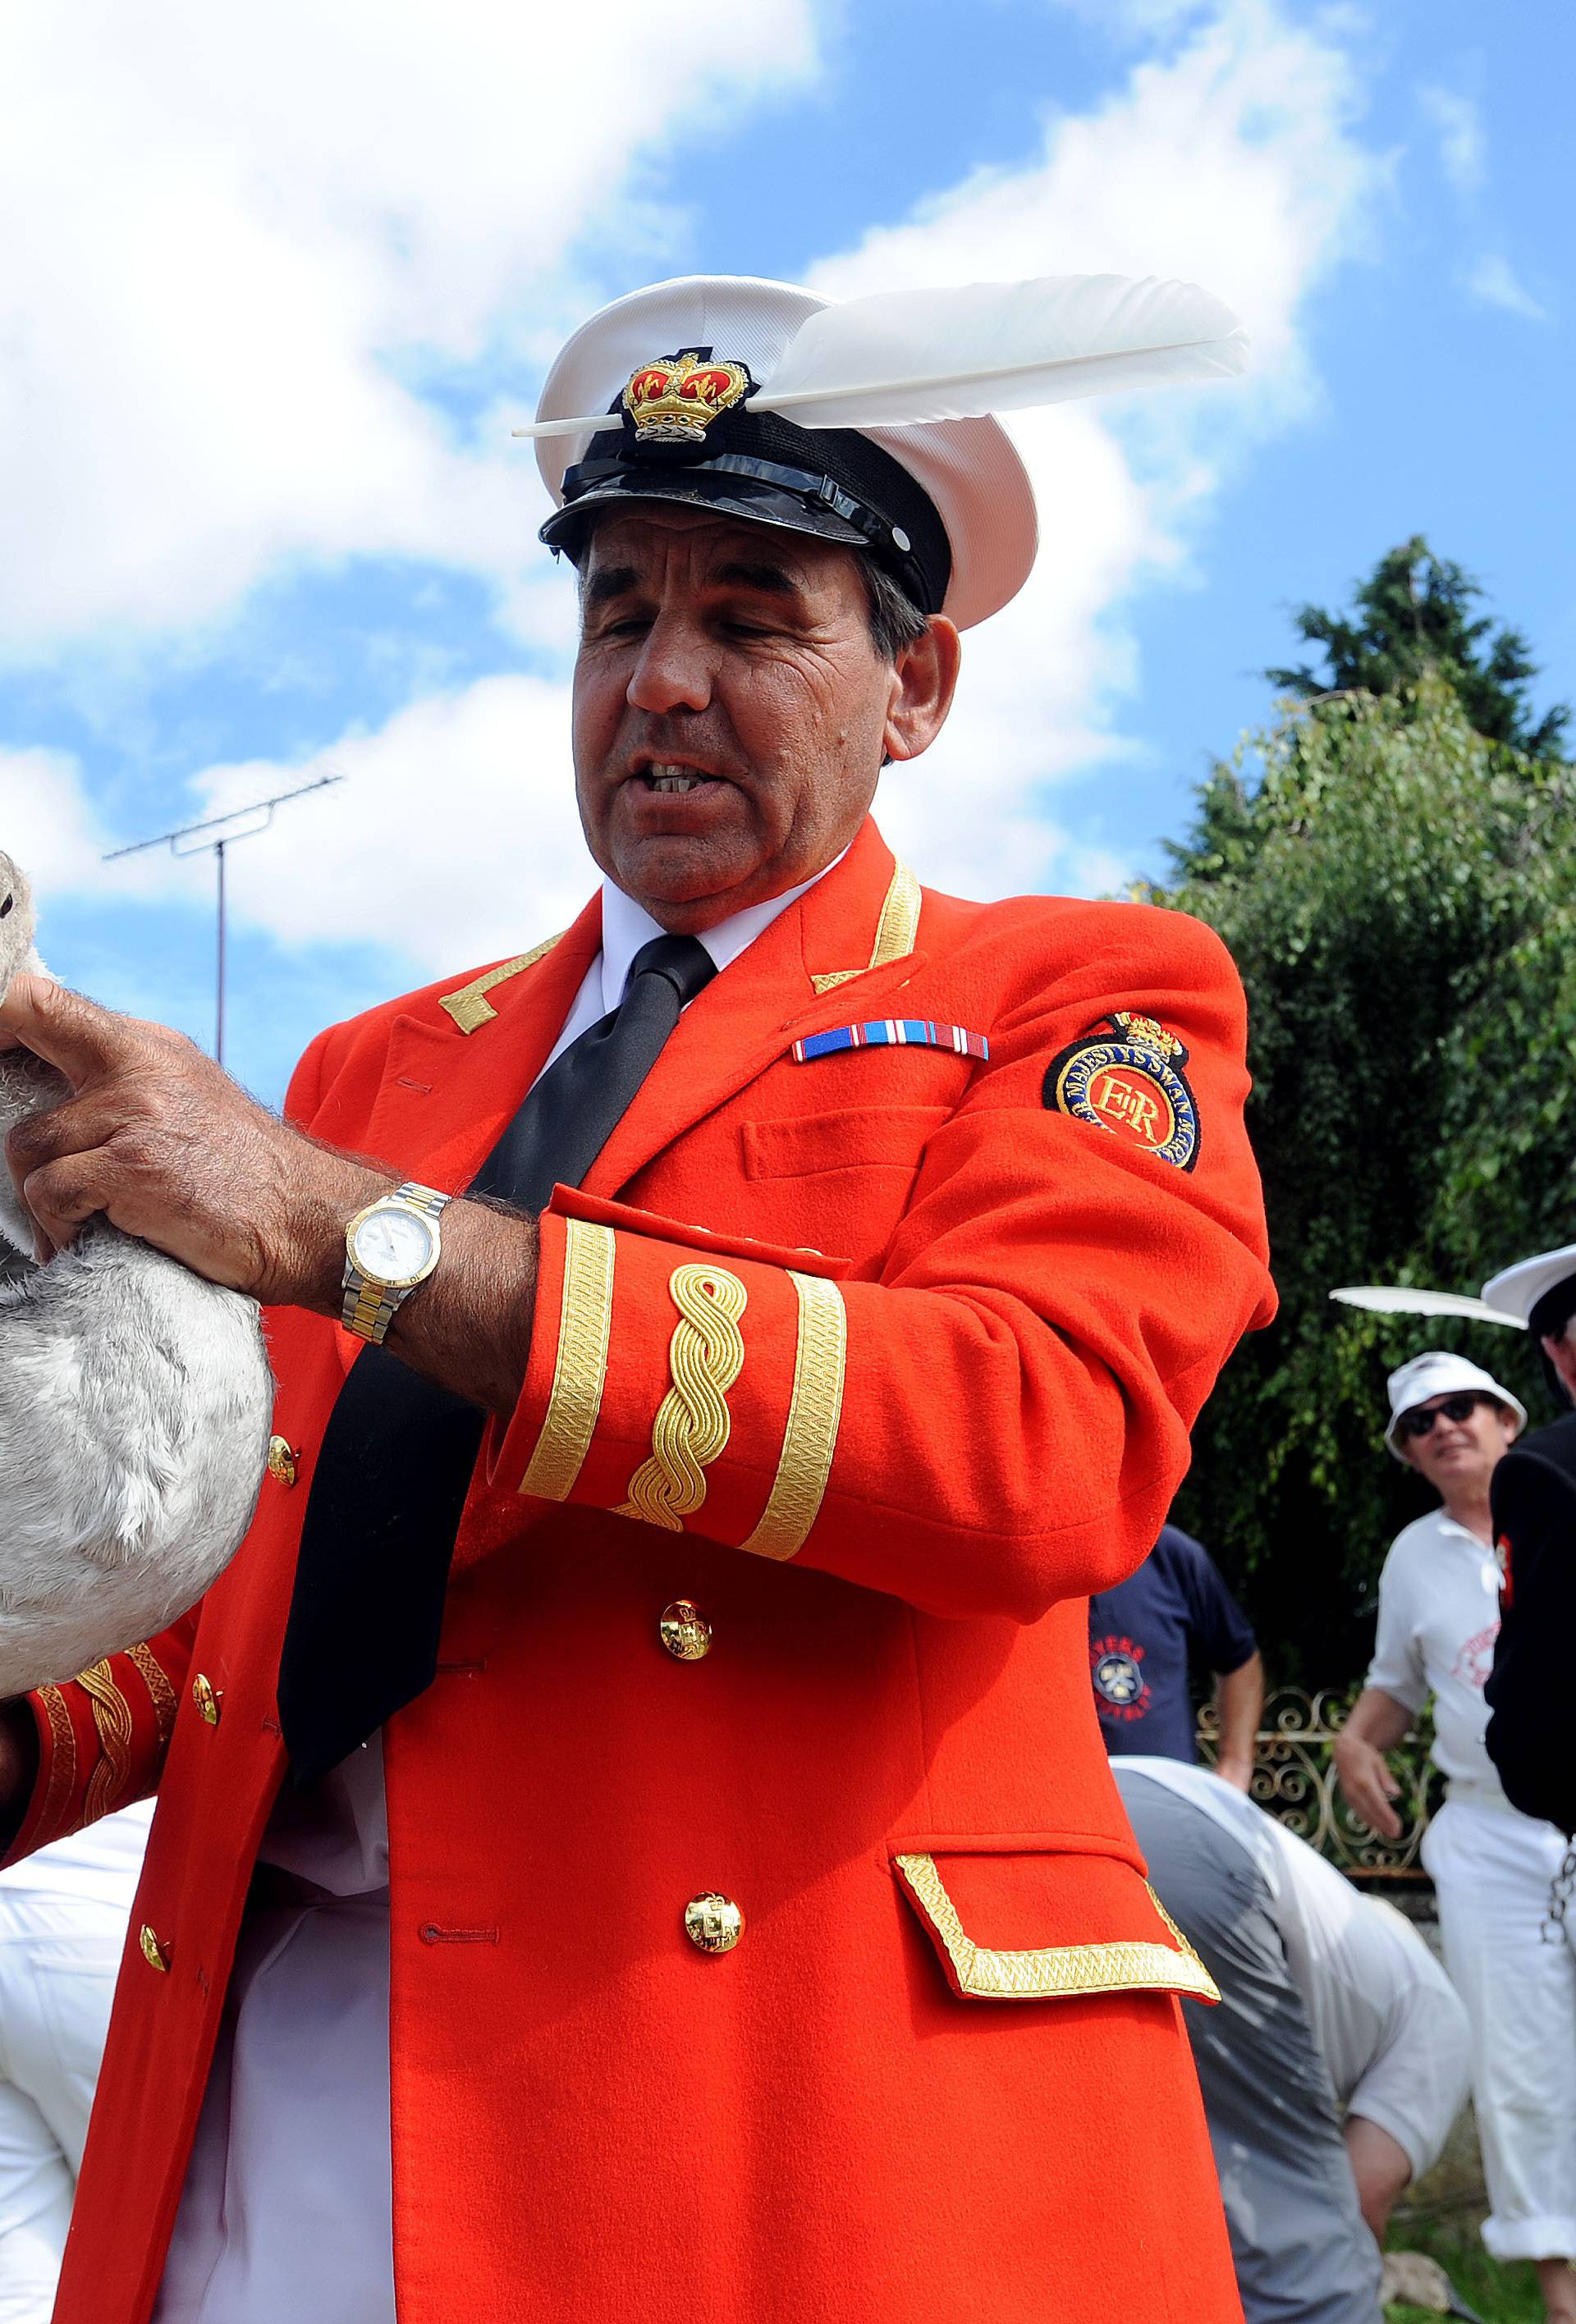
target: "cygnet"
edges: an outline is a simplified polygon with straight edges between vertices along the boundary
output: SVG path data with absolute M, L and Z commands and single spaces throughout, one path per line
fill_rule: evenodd
M 228 1563 L 250 1523 L 264 1467 L 273 1388 L 255 1301 L 204 1281 L 179 1263 L 97 1219 L 46 1266 L 35 1264 L 32 1226 L 0 1161 L 0 1238 L 15 1248 L 0 1283 L 0 1699 L 63 1678 L 160 1631 L 199 1600 Z M 0 852 L 0 993 L 19 971 L 39 969 L 30 888 L 12 859 Z M 0 1051 L 0 1139 L 15 1122 L 70 1094 L 64 1077 L 29 1051 Z

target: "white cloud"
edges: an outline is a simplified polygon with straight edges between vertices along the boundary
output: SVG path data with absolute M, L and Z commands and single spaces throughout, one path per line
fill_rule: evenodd
M 280 560 L 385 554 L 451 558 L 506 579 L 530 550 L 540 492 L 529 456 L 493 418 L 470 443 L 417 391 L 484 364 L 490 385 L 514 379 L 527 410 L 541 358 L 589 302 L 571 269 L 575 239 L 598 223 L 638 268 L 653 231 L 629 199 L 632 171 L 683 120 L 803 80 L 815 67 L 813 0 L 765 0 L 729 17 L 726 41 L 707 15 L 604 0 L 590 17 L 503 0 L 450 0 L 440 10 L 354 0 L 278 0 L 265 11 L 214 7 L 204 1 L 13 0 L 0 14 L 0 69 L 8 124 L 0 157 L 0 486 L 8 551 L 0 569 L 0 636 L 13 655 L 100 629 L 162 631 L 220 614 Z M 674 219 L 672 187 L 652 214 Z
M 1045 787 L 1104 766 L 1117 785 L 1134 752 L 1116 723 L 1137 668 L 1123 608 L 1144 584 L 1190 581 L 1191 546 L 1223 482 L 1262 436 L 1295 421 L 1316 392 L 1300 327 L 1306 295 L 1351 248 L 1376 168 L 1352 135 L 1353 80 L 1342 51 L 1266 0 L 1226 0 L 1169 55 L 1143 62 L 1098 111 L 1051 119 L 1039 156 L 1021 170 L 978 171 L 817 270 L 828 290 L 1078 270 L 1169 273 L 1202 281 L 1239 309 L 1256 343 L 1248 383 L 1111 407 L 1068 407 L 1014 423 L 1040 496 L 1043 546 L 1036 575 L 1014 607 L 969 636 L 959 711 L 936 750 L 884 780 L 881 821 L 925 878 L 970 893 L 1113 886 L 1128 868 L 1117 849 L 1076 843 L 1046 815 Z M 213 605 L 277 554 L 427 546 L 507 569 L 496 538 L 525 539 L 517 473 L 501 488 L 483 460 L 457 451 L 377 361 L 379 346 L 413 343 L 429 299 L 447 353 L 526 336 L 517 270 L 561 263 L 570 219 L 515 219 L 510 189 L 542 177 L 535 158 L 511 172 L 489 110 L 468 163 L 456 126 L 426 175 L 366 145 L 409 139 L 409 90 L 382 72 L 362 95 L 387 139 L 359 134 L 338 171 L 325 120 L 313 117 L 263 166 L 285 107 L 282 88 L 248 97 L 238 169 L 223 105 L 209 185 L 235 185 L 222 233 L 261 252 L 218 338 L 240 418 L 224 402 L 199 322 L 172 300 L 144 335 L 126 330 L 103 401 L 123 436 L 97 436 L 109 564 L 95 610 L 123 618 L 139 577 L 157 619 L 185 604 Z M 405 953 L 414 981 L 513 951 L 565 924 L 594 881 L 572 810 L 567 687 L 546 679 L 499 676 L 413 703 L 374 733 L 353 733 L 309 759 L 214 767 L 197 779 L 195 806 L 230 807 L 331 767 L 350 779 L 283 813 L 275 829 L 235 852 L 230 892 L 235 918 L 290 945 L 374 941 Z M 75 769 L 28 761 L 57 799 L 49 817 L 14 826 L 18 791 L 0 758 L 0 828 L 74 892 L 189 895 L 192 873 L 155 856 L 109 868 Z M 531 564 L 515 584 L 508 613 L 523 635 L 564 643 L 573 606 L 568 578 Z M 479 0 L 458 10 L 465 76 L 505 78 L 499 44 L 481 54 Z M 55 620 L 90 586 L 86 530 L 51 583 Z M 261 481 L 229 454 L 257 440 L 272 393 L 290 406 L 279 442 L 260 444 Z M 325 69 L 343 97 L 353 78 L 339 10 L 330 10 Z M 140 225 L 115 245 L 134 273 L 155 169 L 133 173 Z M 189 355 L 199 369 L 178 423 L 157 408 Z M 198 438 L 208 512 L 179 460 L 181 427 Z M 652 66 L 658 94 L 696 83 L 670 60 Z M 272 263 L 283 287 L 264 329 L 255 319 Z M 277 341 L 263 386 L 246 374 L 246 352 Z M 82 308 L 101 310 L 116 269 L 107 259 Z M 80 348 L 51 374 L 87 388 Z M 782 0 L 771 22 L 791 36 L 804 20 Z M 433 189 L 447 167 L 460 178 L 452 204 Z M 394 11 L 409 71 L 410 18 Z M 567 290 L 542 329 L 567 318 Z
M 1437 134 L 1441 164 L 1449 181 L 1463 196 L 1476 192 L 1483 183 L 1487 171 L 1486 138 L 1478 106 L 1469 96 L 1438 86 L 1425 86 L 1418 91 L 1419 103 Z
M 227 897 L 233 925 L 264 931 L 286 946 L 373 941 L 406 958 L 417 980 L 515 952 L 568 924 L 596 881 L 575 810 L 569 744 L 568 687 L 529 676 L 496 676 L 413 703 L 373 733 L 353 733 L 294 765 L 263 760 L 215 765 L 196 779 L 194 797 L 172 822 L 230 813 L 328 773 L 341 779 L 331 788 L 287 806 L 228 856 Z M 164 907 L 205 900 L 211 876 L 159 849 L 106 863 L 102 856 L 126 837 L 109 829 L 87 793 L 79 766 L 61 752 L 0 752 L 0 841 L 29 873 L 42 899 L 65 896 Z
M 1246 320 L 1256 348 L 1251 376 L 1242 384 L 1024 415 L 1011 423 L 1037 490 L 1043 542 L 1035 573 L 1015 604 L 965 640 L 965 675 L 950 725 L 930 754 L 885 778 L 883 825 L 927 878 L 978 894 L 1087 881 L 1094 868 L 1045 815 L 1043 789 L 1070 773 L 1119 767 L 1129 749 L 1111 729 L 1116 708 L 1136 681 L 1136 648 L 1121 617 L 1125 599 L 1160 575 L 1186 577 L 1190 545 L 1221 484 L 1256 438 L 1297 419 L 1315 392 L 1298 321 L 1306 295 L 1352 247 L 1377 167 L 1353 138 L 1354 80 L 1344 54 L 1264 0 L 1228 0 L 1172 58 L 1139 64 L 1120 93 L 1089 116 L 1055 116 L 1047 126 L 1043 154 L 1024 170 L 980 172 L 817 271 L 818 286 L 839 296 L 878 287 L 1077 270 L 1173 275 L 1199 281 L 1226 298 Z
M 1475 263 L 1465 278 L 1465 287 L 1470 295 L 1482 302 L 1533 321 L 1544 322 L 1550 319 L 1548 309 L 1525 289 L 1504 256 L 1488 253 Z
M 100 884 L 99 858 L 107 845 L 77 762 L 67 753 L 43 749 L 0 749 L 0 844 L 23 871 L 41 900 L 53 894 L 97 889 Z M 134 881 L 131 894 L 147 891 Z

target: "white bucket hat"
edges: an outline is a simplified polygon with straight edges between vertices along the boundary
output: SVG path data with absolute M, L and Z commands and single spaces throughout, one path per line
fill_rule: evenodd
M 1389 1375 L 1387 1385 L 1392 1416 L 1384 1439 L 1387 1448 L 1397 1460 L 1405 1461 L 1397 1438 L 1397 1425 L 1404 1415 L 1436 1397 L 1460 1391 L 1476 1391 L 1491 1396 L 1516 1416 L 1518 1430 L 1526 1425 L 1527 1414 L 1521 1402 L 1481 1368 L 1461 1356 L 1443 1351 L 1429 1351 L 1418 1355 Z

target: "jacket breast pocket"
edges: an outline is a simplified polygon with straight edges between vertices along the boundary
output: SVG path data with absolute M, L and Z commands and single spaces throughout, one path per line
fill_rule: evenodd
M 1115 1856 L 953 1840 L 927 1845 L 922 1840 L 894 1844 L 890 1861 L 901 1892 L 924 1930 L 951 1990 L 963 1999 L 987 2001 L 1034 2000 L 1136 1991 L 1171 1992 L 1216 2003 L 1220 1996 L 1208 1970 L 1135 1866 Z
M 917 1168 L 926 1139 L 950 1117 L 951 1109 L 943 1105 L 875 1105 L 743 1124 L 745 1174 L 753 1180 L 786 1178 L 850 1168 L 895 1168 L 913 1174 Z

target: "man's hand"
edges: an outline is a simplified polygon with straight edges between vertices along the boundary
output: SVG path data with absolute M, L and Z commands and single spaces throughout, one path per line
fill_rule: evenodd
M 41 975 L 15 977 L 0 1006 L 0 1047 L 23 1046 L 58 1068 L 72 1085 L 70 1098 L 14 1127 L 6 1141 L 6 1159 L 19 1192 L 40 1231 L 42 1259 L 70 1244 L 80 1225 L 97 1213 L 214 1282 L 267 1302 L 337 1312 L 344 1259 L 344 1230 L 352 1213 L 394 1185 L 394 1176 L 316 1145 L 258 1105 L 191 1043 L 168 1028 L 114 1014 Z
M 357 1212 L 392 1189 L 403 1176 L 337 1152 L 295 1131 L 257 1104 L 186 1038 L 163 1027 L 116 1015 L 41 976 L 18 976 L 0 1004 L 0 1049 L 23 1045 L 58 1067 L 72 1085 L 68 1100 L 15 1126 L 6 1140 L 6 1162 L 40 1232 L 42 1259 L 70 1243 L 81 1223 L 97 1214 L 213 1281 L 271 1305 L 292 1305 L 338 1318 L 341 1308 L 346 1227 Z M 415 1370 L 502 1416 L 512 1412 L 524 1376 L 533 1311 L 538 1238 L 535 1220 L 480 1201 L 456 1201 L 443 1213 L 440 1268 L 397 1312 L 386 1344 Z
M 1342 1792 L 1352 1812 L 1381 1837 L 1392 1840 L 1401 1837 L 1402 1824 L 1390 1803 L 1400 1795 L 1400 1789 L 1382 1752 L 1361 1738 L 1343 1730 L 1332 1747 L 1332 1757 Z

